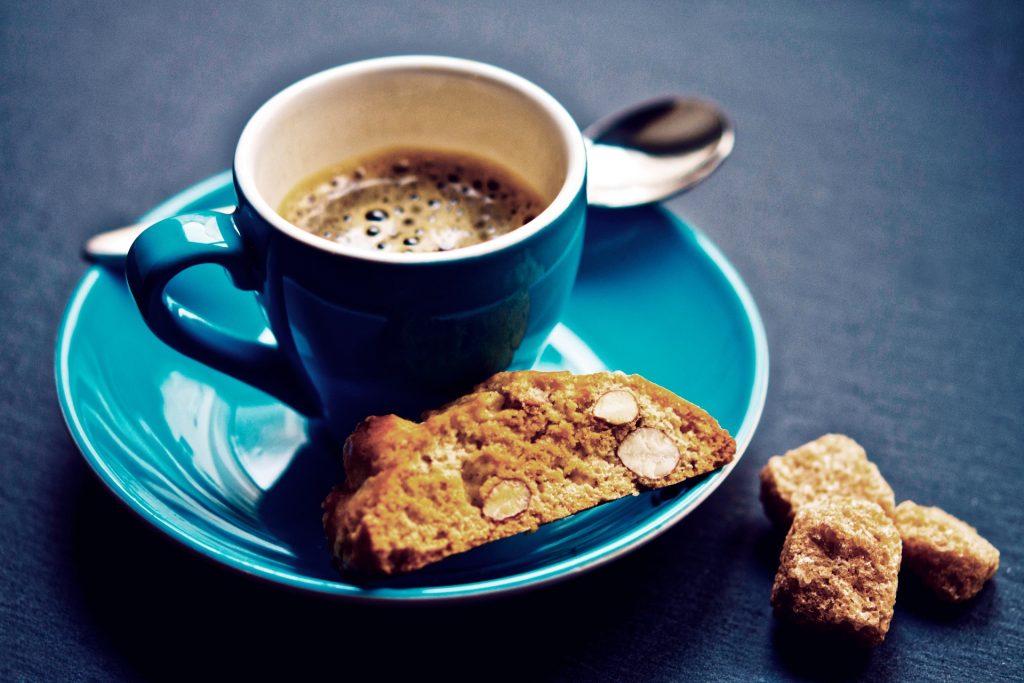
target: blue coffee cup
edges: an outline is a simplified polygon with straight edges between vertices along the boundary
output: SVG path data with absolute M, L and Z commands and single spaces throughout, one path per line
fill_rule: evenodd
M 554 98 L 533 83 L 500 68 L 468 60 L 429 56 L 402 56 L 361 61 L 315 74 L 283 90 L 260 108 L 245 126 L 236 149 L 233 172 L 238 205 L 234 213 L 200 212 L 168 218 L 148 228 L 134 243 L 127 260 L 127 281 L 146 323 L 161 340 L 188 356 L 261 389 L 311 417 L 324 418 L 337 436 L 344 436 L 359 418 L 390 411 L 409 416 L 449 400 L 500 369 L 526 369 L 535 363 L 571 292 L 581 254 L 586 210 L 584 141 L 572 118 Z M 342 161 L 394 147 L 438 148 L 492 159 L 532 185 L 548 206 L 526 225 L 485 242 L 443 253 L 398 253 L 368 251 L 322 238 L 289 223 L 274 210 L 289 190 L 310 175 Z M 255 292 L 273 334 L 245 340 L 167 296 L 165 287 L 176 274 L 201 263 L 224 266 L 236 287 Z

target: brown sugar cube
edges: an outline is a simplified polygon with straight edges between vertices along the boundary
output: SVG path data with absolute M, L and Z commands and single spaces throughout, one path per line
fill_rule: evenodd
M 908 500 L 901 503 L 896 509 L 896 523 L 903 541 L 904 562 L 911 571 L 941 599 L 953 602 L 965 601 L 976 595 L 999 567 L 999 551 L 971 526 L 937 507 L 925 507 Z
M 901 542 L 895 524 L 876 503 L 857 498 L 826 496 L 801 506 L 786 537 L 771 595 L 771 602 L 777 616 L 797 624 L 855 639 L 864 644 L 873 646 L 883 642 L 893 615 L 901 557 Z
M 826 434 L 815 440 L 789 451 L 783 455 L 771 457 L 760 472 L 761 490 L 760 497 L 767 516 L 780 527 L 788 527 L 799 507 L 822 495 L 830 494 L 858 497 L 877 503 L 891 518 L 895 509 L 894 493 L 875 465 L 869 461 L 863 448 L 850 437 L 839 434 Z
M 409 571 L 491 541 L 517 534 L 610 500 L 677 483 L 728 464 L 735 456 L 735 442 L 707 412 L 639 376 L 606 372 L 589 375 L 524 371 L 497 374 L 452 403 L 413 422 L 394 415 L 366 418 L 346 441 L 344 453 L 346 481 L 324 501 L 324 527 L 338 565 L 365 573 L 393 574 Z

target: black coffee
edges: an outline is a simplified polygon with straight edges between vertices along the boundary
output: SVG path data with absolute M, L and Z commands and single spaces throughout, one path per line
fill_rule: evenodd
M 363 249 L 393 252 L 430 252 L 451 250 L 483 242 L 507 233 L 530 222 L 544 207 L 542 200 L 528 185 L 494 162 L 465 154 L 436 150 L 404 148 L 384 151 L 330 167 L 301 182 L 289 192 L 279 207 L 279 213 L 288 221 L 325 239 Z

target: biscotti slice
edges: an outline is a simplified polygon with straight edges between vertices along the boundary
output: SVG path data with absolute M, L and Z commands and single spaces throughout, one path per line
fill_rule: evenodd
M 941 599 L 953 602 L 965 601 L 975 596 L 995 573 L 999 565 L 999 551 L 971 526 L 937 507 L 925 507 L 908 500 L 901 503 L 896 509 L 896 523 L 903 541 L 903 557 L 906 566 Z
M 822 495 L 830 494 L 859 497 L 878 503 L 891 518 L 895 509 L 894 493 L 875 465 L 869 461 L 863 448 L 850 437 L 839 434 L 826 434 L 780 456 L 772 456 L 760 472 L 761 490 L 760 496 L 765 512 L 772 521 L 784 529 L 792 520 L 799 507 Z
M 871 646 L 881 643 L 887 633 L 893 614 L 901 556 L 900 536 L 892 520 L 876 503 L 857 498 L 825 496 L 800 506 L 785 540 L 771 594 L 771 602 L 777 616 L 801 625 L 850 637 Z
M 641 377 L 608 372 L 579 376 L 566 372 L 521 371 L 494 375 L 467 395 L 415 423 L 393 415 L 366 418 L 345 442 L 344 459 L 347 480 L 324 501 L 324 526 L 334 554 L 341 566 L 365 573 L 390 574 L 406 572 L 497 539 L 523 532 L 605 502 L 707 473 L 733 460 L 736 443 L 707 412 Z

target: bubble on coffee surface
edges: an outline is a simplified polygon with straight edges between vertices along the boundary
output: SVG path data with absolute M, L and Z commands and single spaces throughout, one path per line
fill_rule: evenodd
M 446 251 L 480 243 L 507 233 L 528 223 L 544 208 L 538 194 L 495 163 L 464 154 L 430 150 L 395 150 L 375 154 L 327 170 L 296 186 L 281 205 L 280 214 L 290 222 L 312 233 L 335 242 L 369 250 L 389 252 L 423 252 Z

